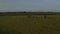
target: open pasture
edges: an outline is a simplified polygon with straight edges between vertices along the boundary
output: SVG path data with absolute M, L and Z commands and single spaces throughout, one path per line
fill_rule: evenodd
M 6 32 L 10 32 L 10 34 L 13 34 L 11 33 L 16 34 L 60 34 L 60 15 L 46 15 L 46 19 L 44 19 L 44 15 L 31 15 L 30 17 L 26 15 L 27 16 L 0 16 L 0 31 L 3 32 L 3 31 Z

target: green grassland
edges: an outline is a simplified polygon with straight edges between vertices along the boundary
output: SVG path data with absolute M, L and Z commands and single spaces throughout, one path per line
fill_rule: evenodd
M 9 34 L 60 34 L 60 15 L 46 15 L 47 17 L 48 18 L 44 19 L 44 15 L 31 15 L 31 17 L 25 16 L 0 16 L 0 31 L 2 32 L 6 32 Z M 8 32 L 9 32 L 10 33 L 8 33 Z

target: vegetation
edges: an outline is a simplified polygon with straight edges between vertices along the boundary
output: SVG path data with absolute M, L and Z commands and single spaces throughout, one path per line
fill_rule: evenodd
M 21 16 L 0 16 L 0 33 L 2 34 L 3 31 L 3 34 L 60 34 L 60 16 L 58 15 L 45 15 L 47 16 L 41 15 L 29 15 L 32 17 L 26 16 L 28 15 L 23 16 L 19 15 Z M 45 17 L 45 18 L 44 19 L 44 17 Z
M 14 16 L 15 14 L 15 16 L 20 15 L 53 15 L 60 14 L 60 12 L 27 12 L 23 11 L 25 12 L 0 12 L 0 16 L 8 16 L 6 15 L 10 16 Z

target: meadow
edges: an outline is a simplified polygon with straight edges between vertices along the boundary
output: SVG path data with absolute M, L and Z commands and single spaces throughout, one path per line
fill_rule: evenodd
M 3 33 L 10 34 L 60 34 L 60 15 L 46 15 L 46 17 L 48 18 L 44 19 L 44 15 L 31 15 L 29 18 L 27 15 L 23 16 L 22 15 L 20 16 L 0 16 L 0 33 L 3 34 L 1 33 L 5 34 Z

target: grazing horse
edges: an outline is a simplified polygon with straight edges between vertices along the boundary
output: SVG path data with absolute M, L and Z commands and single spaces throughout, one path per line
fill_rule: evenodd
M 48 16 L 44 15 L 44 19 L 48 18 L 46 17 Z

